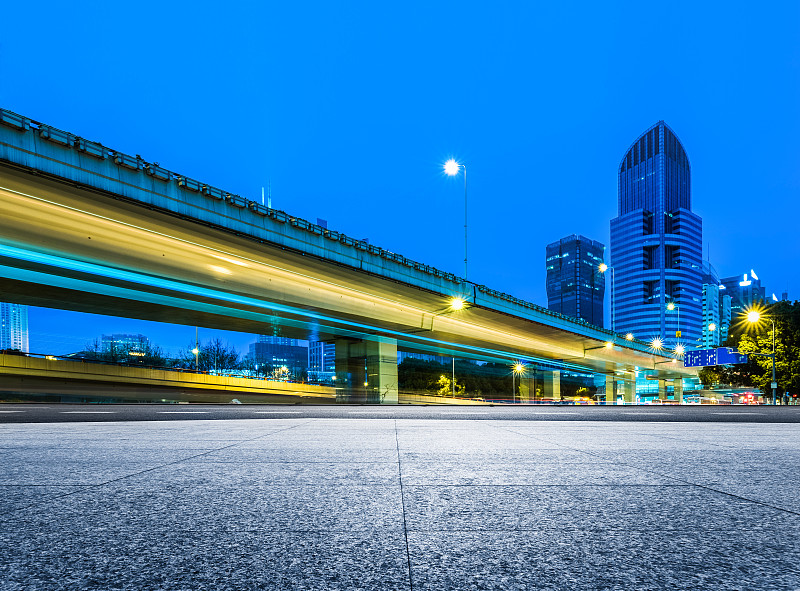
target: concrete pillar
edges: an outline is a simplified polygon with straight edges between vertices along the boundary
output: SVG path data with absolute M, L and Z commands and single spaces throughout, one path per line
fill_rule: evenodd
M 676 379 L 673 381 L 674 393 L 674 398 L 677 404 L 683 404 L 683 384 L 682 379 Z
M 396 341 L 371 341 L 343 338 L 335 340 L 335 361 L 337 402 L 360 404 L 396 404 L 398 400 L 397 351 Z
M 519 377 L 519 400 L 524 403 L 529 402 L 534 399 L 535 389 L 535 381 L 533 377 L 525 376 L 524 375 Z
M 605 404 L 616 404 L 615 379 L 614 375 L 605 375 Z
M 625 379 L 623 386 L 623 392 L 624 402 L 630 404 L 635 403 L 635 390 L 636 384 L 635 380 Z
M 561 400 L 560 377 L 560 371 L 556 370 L 557 371 L 544 371 L 544 398 L 550 400 Z
M 666 390 L 666 379 L 658 379 L 658 394 L 659 400 L 663 402 L 667 399 Z
M 397 341 L 365 341 L 367 374 L 367 402 L 374 404 L 398 404 L 398 378 L 397 355 Z

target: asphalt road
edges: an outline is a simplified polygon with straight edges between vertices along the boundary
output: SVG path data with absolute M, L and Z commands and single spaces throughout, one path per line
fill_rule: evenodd
M 344 405 L 324 406 L 279 405 L 142 404 L 138 405 L 110 404 L 2 404 L 0 408 L 0 423 L 35 423 L 80 422 L 256 419 L 260 418 L 279 419 L 315 418 L 444 420 L 587 421 L 657 422 L 736 422 L 759 423 L 800 423 L 800 406 L 719 406 L 715 405 L 693 406 L 570 406 L 552 405 L 438 406 L 412 405 L 390 406 Z

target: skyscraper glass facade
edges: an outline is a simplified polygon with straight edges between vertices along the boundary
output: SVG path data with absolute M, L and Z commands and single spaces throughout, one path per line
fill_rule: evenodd
M 670 348 L 679 343 L 691 348 L 699 345 L 702 331 L 702 219 L 691 211 L 690 163 L 683 147 L 675 134 L 662 120 L 639 136 L 625 154 L 618 168 L 618 217 L 611 221 L 611 263 L 614 268 L 614 290 L 613 313 L 617 332 L 631 333 L 645 341 L 660 336 Z
M 10 303 L 0 302 L 0 350 L 11 349 L 19 350 L 25 352 L 29 352 L 28 319 L 28 308 L 24 305 Z
M 601 328 L 604 324 L 603 309 L 605 278 L 599 268 L 604 261 L 605 245 L 578 235 L 572 235 L 550 244 L 546 248 L 546 267 L 547 273 L 546 284 L 549 310 L 582 319 Z

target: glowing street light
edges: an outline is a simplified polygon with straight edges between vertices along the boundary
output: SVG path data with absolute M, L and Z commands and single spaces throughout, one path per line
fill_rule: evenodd
M 454 176 L 458 174 L 460 168 L 460 164 L 453 159 L 449 159 L 444 166 L 444 170 L 446 174 L 450 176 Z
M 680 344 L 677 344 L 674 349 L 674 353 L 679 356 L 681 356 L 685 353 L 685 349 L 684 345 Z
M 650 348 L 657 351 L 663 349 L 663 341 L 660 337 L 656 337 L 650 341 Z
M 773 400 L 773 405 L 776 405 L 777 393 L 777 388 L 775 364 L 775 324 L 773 318 L 768 318 L 772 326 L 772 354 L 750 353 L 753 355 L 768 357 L 772 359 L 772 383 L 771 381 Z M 762 319 L 762 315 L 758 310 L 754 310 L 745 311 L 747 322 L 754 325 L 757 329 Z
M 625 335 L 625 339 L 629 341 L 633 341 L 634 340 L 634 336 L 632 333 L 628 333 Z
M 461 310 L 465 307 L 466 301 L 460 297 L 456 297 L 450 300 L 450 308 L 453 310 Z
M 707 328 L 709 332 L 713 332 L 715 331 L 717 327 L 715 323 L 711 322 L 713 323 L 709 323 Z
M 453 159 L 449 159 L 444 165 L 444 172 L 449 176 L 456 176 L 459 172 L 459 170 L 463 169 L 464 175 L 464 234 L 465 238 L 464 251 L 464 279 L 467 280 L 467 170 L 466 165 L 460 163 Z

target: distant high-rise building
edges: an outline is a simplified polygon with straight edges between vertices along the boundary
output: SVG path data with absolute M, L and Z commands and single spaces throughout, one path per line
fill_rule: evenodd
M 703 323 L 701 341 L 697 344 L 703 348 L 714 348 L 723 345 L 729 333 L 730 328 L 731 312 L 730 306 L 731 300 L 730 296 L 726 295 L 716 271 L 708 262 L 703 261 L 702 296 Z
M 24 305 L 0 302 L 0 350 L 5 349 L 14 349 L 29 353 L 28 312 L 28 307 Z
M 703 317 L 702 306 L 702 219 L 691 211 L 690 163 L 683 147 L 675 134 L 662 120 L 640 135 L 625 154 L 618 168 L 618 217 L 611 221 L 611 264 L 614 269 L 613 314 L 616 332 L 631 333 L 642 340 L 660 336 L 670 348 L 678 343 L 691 346 L 701 339 Z
M 276 336 L 259 335 L 257 341 L 249 345 L 248 357 L 252 359 L 258 364 L 264 364 L 272 368 L 286 367 L 293 376 L 298 377 L 308 369 L 309 356 L 308 347 L 308 341 Z
M 140 334 L 119 334 L 102 335 L 100 344 L 102 353 L 127 351 L 138 352 L 146 352 L 149 347 L 149 338 Z
M 599 269 L 604 260 L 605 245 L 582 236 L 573 234 L 546 246 L 546 284 L 549 310 L 582 319 L 597 326 L 603 327 L 603 308 L 605 285 L 605 277 Z
M 331 380 L 335 374 L 335 345 L 331 343 L 313 341 L 308 344 L 308 376 L 310 381 L 323 382 Z
M 756 304 L 764 303 L 766 299 L 766 291 L 756 273 L 751 269 L 750 273 L 724 278 L 721 281 L 721 292 L 731 297 L 731 309 L 732 321 L 736 322 L 737 318 L 746 310 Z

